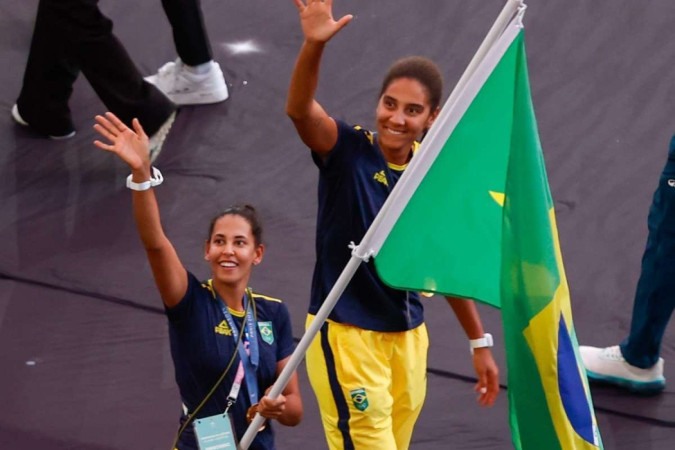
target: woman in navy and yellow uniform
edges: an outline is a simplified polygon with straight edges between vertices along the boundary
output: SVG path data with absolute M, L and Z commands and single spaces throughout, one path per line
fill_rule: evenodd
M 442 78 L 436 66 L 426 58 L 412 57 L 398 61 L 390 70 L 383 83 L 376 110 L 376 133 L 350 126 L 329 116 L 315 98 L 321 57 L 326 43 L 352 19 L 351 14 L 334 21 L 331 0 L 294 0 L 299 11 L 304 40 L 292 75 L 287 102 L 287 111 L 304 143 L 311 149 L 313 159 L 319 171 L 316 260 L 307 325 L 311 322 L 352 255 L 348 243 L 361 240 L 418 147 L 417 141 L 431 125 L 438 114 L 442 87 Z M 361 264 L 307 353 L 307 370 L 320 407 L 327 442 L 331 449 L 407 449 L 426 394 L 426 366 L 428 338 L 423 319 L 423 307 L 417 293 L 392 289 L 381 282 L 370 262 Z M 474 303 L 466 300 L 447 298 L 474 348 L 473 362 L 479 380 L 475 387 L 480 405 L 492 405 L 499 391 L 498 371 Z
M 161 183 L 161 175 L 150 165 L 148 157 L 148 139 L 137 120 L 133 122 L 134 130 L 130 129 L 110 112 L 105 117 L 97 115 L 95 128 L 108 142 L 94 141 L 98 147 L 112 152 L 129 165 L 131 172 L 126 184 L 133 192 L 133 215 L 168 317 L 171 349 L 177 382 L 184 408 L 181 425 L 190 417 L 197 423 L 212 417 L 228 421 L 228 411 L 235 436 L 241 438 L 248 426 L 247 413 L 258 411 L 264 417 L 292 427 L 300 422 L 303 410 L 296 374 L 292 376 L 282 394 L 273 400 L 264 395 L 287 362 L 294 349 L 289 313 L 281 301 L 252 292 L 247 286 L 253 266 L 259 264 L 263 257 L 262 231 L 255 210 L 249 205 L 230 207 L 213 219 L 205 244 L 204 257 L 211 267 L 212 279 L 202 282 L 184 268 L 173 246 L 166 236 L 161 225 L 158 206 L 152 187 Z M 197 449 L 198 432 L 191 426 L 182 426 L 176 445 L 177 449 Z M 250 449 L 274 449 L 273 427 L 268 423 L 251 444 Z M 225 372 L 222 382 L 216 383 Z M 218 384 L 213 394 L 208 394 Z

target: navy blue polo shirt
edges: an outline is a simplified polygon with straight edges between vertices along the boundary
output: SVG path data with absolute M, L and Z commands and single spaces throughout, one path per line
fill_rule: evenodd
M 309 313 L 315 315 L 351 257 L 350 242 L 359 244 L 405 168 L 391 165 L 386 162 L 374 134 L 359 127 L 352 127 L 341 121 L 337 121 L 338 137 L 336 145 L 325 159 L 312 152 L 313 159 L 319 170 L 317 231 L 316 238 L 316 262 L 313 277 Z M 379 331 L 403 331 L 415 328 L 423 322 L 423 308 L 417 293 L 393 289 L 383 283 L 378 276 L 372 261 L 360 265 L 329 317 L 333 321 L 354 325 L 364 329 Z
M 208 282 L 200 283 L 193 274 L 188 273 L 188 288 L 185 296 L 177 306 L 165 310 L 169 321 L 170 346 L 175 368 L 175 377 L 183 403 L 190 413 L 199 405 L 221 376 L 236 349 L 236 342 L 224 316 L 221 306 L 222 302 L 216 298 Z M 260 354 L 260 360 L 257 375 L 259 397 L 263 395 L 266 389 L 273 384 L 276 378 L 276 363 L 291 355 L 294 349 L 291 323 L 287 308 L 280 300 L 253 293 L 256 315 L 256 332 Z M 240 360 L 238 354 L 226 377 L 212 397 L 196 416 L 200 418 L 222 413 L 226 406 L 226 399 L 232 386 Z M 247 428 L 245 414 L 250 405 L 246 383 L 242 382 L 237 401 L 231 409 L 236 434 L 241 439 Z M 273 431 L 269 422 L 265 430 L 258 433 L 250 448 L 269 450 L 274 449 Z M 181 440 L 180 449 L 197 448 L 191 425 Z M 234 321 L 240 330 L 244 317 L 233 314 Z

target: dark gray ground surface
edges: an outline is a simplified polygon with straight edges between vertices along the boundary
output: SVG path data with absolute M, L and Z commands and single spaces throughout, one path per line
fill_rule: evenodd
M 71 104 L 78 129 L 76 138 L 59 143 L 36 137 L 11 121 L 9 111 L 19 91 L 38 1 L 3 0 L 0 4 L 0 145 L 0 422 L 0 446 L 4 449 L 168 449 L 179 411 L 163 311 L 130 217 L 130 194 L 124 187 L 127 168 L 91 145 L 93 116 L 105 110 L 85 80 L 79 79 Z M 646 230 L 646 215 L 673 129 L 675 41 L 671 38 L 675 7 L 672 1 L 583 0 L 539 2 L 531 0 L 525 21 L 533 97 L 553 194 L 579 341 L 601 346 L 618 342 L 626 333 Z M 232 96 L 225 104 L 182 108 L 158 162 L 167 181 L 157 190 L 166 229 L 187 267 L 204 278 L 209 273 L 202 259 L 202 241 L 210 215 L 228 204 L 244 201 L 256 204 L 265 218 L 268 252 L 252 283 L 258 290 L 283 298 L 291 310 L 296 338 L 302 335 L 313 259 L 316 171 L 284 113 L 285 94 L 293 61 L 302 39 L 292 0 L 253 0 L 242 2 L 203 0 L 216 58 L 222 64 Z M 448 94 L 503 5 L 502 0 L 336 1 L 337 14 L 354 13 L 357 17 L 327 48 L 318 98 L 334 116 L 371 126 L 379 83 L 388 65 L 398 57 L 416 53 L 434 58 L 445 71 Z M 413 449 L 511 449 L 505 394 L 491 410 L 478 408 L 466 377 L 472 374 L 465 340 L 444 300 L 429 299 L 427 315 L 431 338 L 429 394 L 414 436 Z M 632 397 L 611 388 L 592 388 L 605 447 L 609 450 L 671 450 L 675 444 L 675 395 L 672 387 L 658 397 Z M 116 32 L 144 73 L 150 74 L 175 55 L 168 25 L 159 2 L 103 1 L 101 7 L 115 20 Z M 293 429 L 278 428 L 278 448 L 325 449 L 316 407 L 303 367 L 300 372 L 306 411 L 304 423 Z M 671 326 L 665 337 L 666 377 L 675 377 L 675 326 Z M 498 312 L 482 307 L 486 327 L 498 337 L 502 334 Z M 262 52 L 235 55 L 226 44 L 254 41 Z M 494 350 L 504 372 L 504 348 L 499 338 Z

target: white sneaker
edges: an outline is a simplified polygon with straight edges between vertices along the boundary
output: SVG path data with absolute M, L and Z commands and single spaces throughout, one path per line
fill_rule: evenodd
M 11 115 L 14 121 L 20 125 L 26 127 L 30 127 L 30 124 L 23 119 L 19 112 L 17 104 L 14 104 L 11 110 Z M 71 138 L 76 135 L 76 130 L 71 130 L 62 135 L 48 135 L 49 138 L 55 140 L 62 140 Z
M 638 368 L 626 362 L 621 353 L 620 346 L 601 348 L 586 346 L 579 346 L 580 355 L 590 380 L 613 384 L 637 393 L 651 394 L 663 391 L 666 381 L 663 375 L 664 360 L 660 357 L 655 365 L 647 369 Z
M 229 95 L 227 87 L 221 68 L 217 62 L 211 61 L 211 67 L 205 74 L 196 75 L 187 70 L 180 58 L 175 61 L 164 64 L 159 70 L 157 74 L 145 77 L 145 80 L 153 84 L 177 105 L 194 105 L 215 103 L 225 101 Z
M 151 164 L 157 159 L 167 136 L 176 117 L 176 112 L 174 111 L 169 117 L 162 125 L 156 133 L 152 135 L 149 139 L 149 157 Z

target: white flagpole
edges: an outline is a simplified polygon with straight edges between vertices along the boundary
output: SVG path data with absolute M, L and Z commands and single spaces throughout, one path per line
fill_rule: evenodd
M 402 190 L 403 186 L 399 186 L 406 178 L 405 173 L 377 215 L 359 245 L 353 248 L 352 256 L 317 313 L 313 321 L 307 329 L 283 370 L 267 395 L 271 398 L 277 398 L 286 386 L 291 376 L 303 359 L 310 344 L 318 333 L 362 261 L 368 261 L 374 251 L 369 244 L 374 234 L 379 231 L 380 223 L 390 207 L 395 201 L 395 193 Z M 507 3 L 493 25 L 442 109 L 449 108 L 459 95 L 479 64 L 510 22 L 516 12 L 523 4 L 523 0 L 507 0 Z M 238 450 L 247 450 L 265 419 L 257 413 L 238 445 Z M 432 133 L 436 134 L 439 127 L 437 120 L 426 139 L 430 139 Z M 366 251 L 360 251 L 365 247 Z

